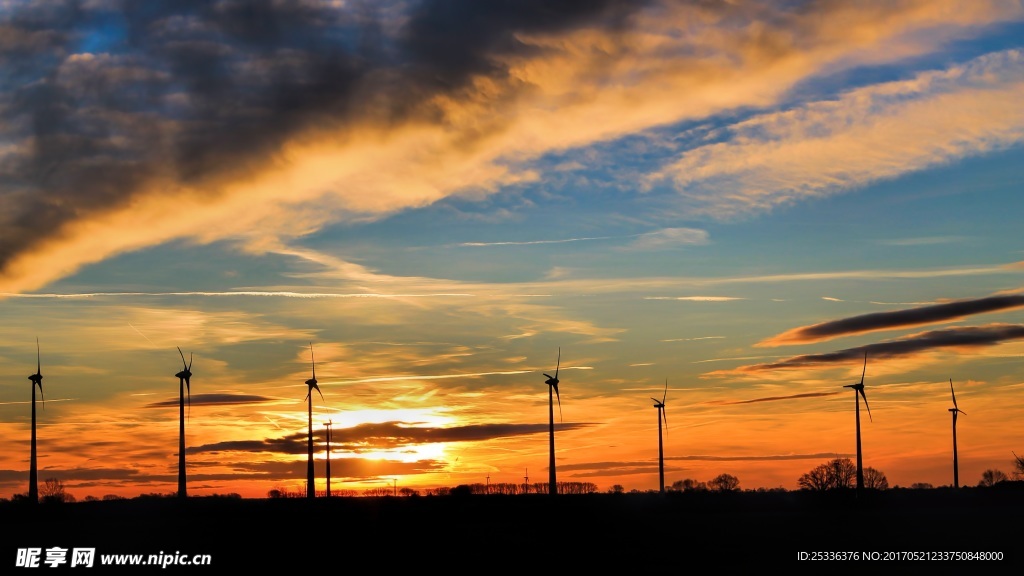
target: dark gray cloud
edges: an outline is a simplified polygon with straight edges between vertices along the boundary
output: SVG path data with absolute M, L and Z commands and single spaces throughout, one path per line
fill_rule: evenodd
M 135 479 L 140 476 L 139 471 L 134 469 L 102 468 L 74 468 L 70 469 L 47 469 L 39 471 L 40 480 L 47 478 L 56 477 L 63 481 L 70 480 L 82 481 L 95 480 L 120 480 Z M 27 489 L 28 479 L 28 470 L 0 470 L 0 483 L 15 482 L 24 482 Z
M 872 344 L 826 353 L 795 356 L 775 362 L 743 366 L 730 370 L 713 372 L 708 375 L 742 372 L 755 372 L 839 364 L 860 364 L 864 360 L 865 351 L 869 358 L 896 358 L 909 356 L 935 349 L 952 348 L 977 348 L 995 345 L 1005 341 L 1024 338 L 1024 325 L 1008 324 L 991 324 L 986 326 L 970 327 L 957 327 L 920 333 L 902 339 Z
M 709 401 L 704 404 L 719 405 L 736 405 L 775 401 L 796 399 L 822 397 L 832 396 L 842 393 L 838 391 L 826 392 L 804 393 L 791 395 L 766 397 L 752 399 L 739 401 Z
M 335 428 L 332 432 L 332 449 L 356 453 L 429 443 L 478 441 L 544 433 L 548 433 L 548 424 L 486 424 L 439 428 L 411 426 L 398 422 L 363 424 L 348 428 Z M 255 440 L 227 441 L 188 448 L 186 453 L 219 452 L 229 451 L 242 452 L 268 452 L 286 454 L 305 454 L 308 449 L 308 433 L 301 432 L 278 438 Z M 325 429 L 314 429 L 315 450 L 323 450 L 326 446 Z M 592 425 L 587 423 L 556 424 L 557 431 L 566 431 L 579 429 Z
M 698 455 L 671 457 L 666 457 L 665 460 L 692 461 L 778 461 L 818 459 L 829 459 L 856 456 L 854 454 L 832 453 L 813 453 L 811 454 L 771 455 L 765 456 L 720 456 Z
M 274 401 L 275 399 L 256 395 L 242 394 L 202 394 L 192 395 L 188 401 L 192 405 L 200 406 L 205 405 L 221 405 L 250 404 Z M 177 398 L 151 403 L 146 405 L 147 408 L 164 407 L 178 407 L 180 400 Z
M 0 155 L 0 274 L 16 255 L 60 233 L 62 225 L 124 206 L 157 182 L 170 193 L 178 183 L 204 194 L 218 194 L 216 184 L 267 165 L 288 139 L 357 122 L 388 126 L 414 116 L 444 122 L 443 113 L 425 104 L 437 93 L 462 91 L 473 75 L 507 76 L 500 57 L 526 50 L 517 33 L 552 32 L 586 24 L 613 30 L 644 3 L 618 0 L 539 0 L 480 2 L 474 0 L 370 1 L 336 5 L 316 1 L 236 0 L 221 1 L 175 0 L 89 2 L 55 0 L 42 3 L 15 3 L 0 13 L 0 152 L 8 145 L 14 151 Z
M 189 462 L 188 484 L 194 488 L 204 482 L 260 480 L 283 481 L 305 480 L 307 471 L 305 460 L 281 461 L 233 462 L 227 472 L 204 472 L 209 468 L 223 468 L 224 463 Z M 119 486 L 127 482 L 136 487 L 161 484 L 172 485 L 177 482 L 177 473 L 172 470 L 157 472 L 126 468 L 82 468 L 56 469 L 40 470 L 40 479 L 56 478 L 72 489 Z M 396 462 L 377 459 L 337 458 L 331 461 L 332 479 L 342 482 L 347 479 L 362 480 L 384 476 L 428 473 L 442 471 L 447 464 L 434 460 L 427 460 L 415 462 Z M 27 489 L 28 470 L 0 470 L 0 484 L 9 484 L 15 491 Z M 316 460 L 314 466 L 317 479 L 326 477 L 326 463 L 322 460 Z
M 901 310 L 865 314 L 792 329 L 760 342 L 758 346 L 776 346 L 824 341 L 839 337 L 877 331 L 911 327 L 960 319 L 972 315 L 1006 310 L 1024 307 L 1024 294 L 1008 294 L 962 300 Z

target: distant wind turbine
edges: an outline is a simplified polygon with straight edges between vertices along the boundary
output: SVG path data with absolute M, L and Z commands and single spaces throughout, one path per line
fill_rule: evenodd
M 958 479 L 958 459 L 957 446 L 956 427 L 958 414 L 967 414 L 958 408 L 951 378 L 950 380 L 950 385 L 953 404 L 953 408 L 948 409 L 952 416 L 953 459 L 954 488 L 958 488 L 960 487 Z
M 308 392 L 305 400 L 308 400 L 308 454 L 307 477 L 307 498 L 315 498 L 315 480 L 314 471 L 313 448 L 312 407 L 312 390 L 316 389 L 321 396 L 322 400 L 324 399 L 322 393 L 318 387 L 315 375 L 315 360 L 313 356 L 313 349 L 310 342 L 312 373 L 312 377 L 304 382 L 308 387 Z
M 41 361 L 38 337 L 37 338 L 37 371 L 28 377 L 32 384 L 31 425 L 30 462 L 29 495 L 29 500 L 34 503 L 38 502 L 38 483 L 37 460 L 37 432 L 36 399 L 35 391 L 37 386 L 44 408 L 45 406 L 45 400 L 43 394 L 41 368 Z
M 554 376 L 544 373 L 547 378 L 546 383 L 549 387 L 549 492 L 552 496 L 557 494 L 556 468 L 555 465 L 555 436 L 553 412 L 554 401 L 557 396 L 561 420 L 560 398 L 558 390 L 559 381 L 558 376 L 560 364 L 560 346 L 559 348 L 555 374 Z
M 843 386 L 854 389 L 855 395 L 856 438 L 856 483 L 857 481 L 856 489 L 858 495 L 862 493 L 864 483 L 862 461 L 861 434 L 860 415 L 859 407 L 860 399 L 863 398 L 870 420 L 871 416 L 870 411 L 864 390 L 864 377 L 866 373 L 867 351 L 865 351 L 864 362 L 861 381 L 859 383 Z
M 665 402 L 667 395 L 668 384 L 666 378 L 666 382 L 662 400 L 657 399 L 652 397 L 651 399 L 655 402 L 654 406 L 658 412 L 658 442 L 659 464 L 659 491 L 664 494 L 665 491 L 664 465 L 663 446 L 662 425 L 663 419 L 665 429 L 667 429 L 667 417 L 665 414 Z
M 190 383 L 192 359 L 192 353 L 186 366 L 183 353 L 178 346 L 179 355 L 181 356 L 183 364 L 183 370 L 178 372 L 175 376 L 179 378 L 179 452 L 178 475 L 178 495 L 181 499 L 187 497 L 186 486 L 185 443 L 185 400 L 186 392 L 188 395 L 188 402 L 190 408 Z

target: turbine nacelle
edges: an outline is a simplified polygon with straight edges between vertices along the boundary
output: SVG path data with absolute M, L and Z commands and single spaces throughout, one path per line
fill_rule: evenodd
M 177 347 L 183 363 L 183 370 L 175 374 L 175 377 L 179 378 L 180 381 L 184 383 L 188 397 L 188 403 L 190 408 L 190 378 L 193 374 L 191 368 L 193 357 L 191 353 L 187 364 L 186 365 L 183 353 L 179 347 Z
M 560 367 L 560 346 L 558 350 L 558 355 L 556 363 L 556 370 L 554 376 L 546 373 L 543 374 L 547 379 L 545 383 L 550 386 L 553 390 L 557 399 L 560 413 L 560 420 L 562 417 L 560 402 L 560 398 L 558 386 L 559 382 L 558 374 Z
M 43 396 L 43 392 L 42 383 L 43 377 L 41 373 L 41 363 L 38 339 L 37 337 L 37 372 L 27 377 L 33 384 L 33 388 L 38 386 L 40 392 L 41 400 L 43 401 L 43 405 L 45 408 L 45 400 Z
M 654 407 L 660 411 L 660 418 L 664 420 L 665 425 L 667 428 L 667 417 L 665 414 L 665 402 L 667 398 L 668 383 L 666 378 L 665 387 L 663 397 L 660 401 L 656 398 L 652 397 L 651 398 L 654 402 Z
M 866 373 L 867 353 L 865 350 L 864 363 L 861 381 L 858 383 L 842 386 L 848 388 L 852 388 L 855 392 L 855 399 L 859 394 L 859 398 L 863 398 L 869 416 L 869 420 L 873 421 L 864 389 L 864 378 Z
M 304 398 L 304 400 L 310 400 L 312 390 L 316 389 L 323 400 L 324 398 L 319 388 L 315 379 L 310 379 L 305 382 L 309 388 L 308 389 L 307 397 Z
M 955 418 L 956 413 L 967 414 L 958 408 L 955 396 L 955 392 L 954 392 L 952 380 L 950 379 L 951 394 L 954 407 L 947 410 L 953 413 Z
M 318 386 L 318 382 L 315 376 L 315 360 L 314 358 L 312 344 L 310 344 L 312 371 L 312 377 L 304 382 L 308 387 L 307 397 L 303 400 L 311 400 L 312 389 L 316 389 L 323 400 L 324 398 L 321 391 Z

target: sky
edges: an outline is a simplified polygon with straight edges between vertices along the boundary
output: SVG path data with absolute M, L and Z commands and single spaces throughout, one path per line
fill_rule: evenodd
M 548 376 L 557 368 L 560 385 L 554 408 L 557 480 L 644 491 L 658 490 L 658 401 L 665 399 L 665 484 L 733 474 L 743 489 L 797 489 L 800 475 L 835 457 L 855 459 L 856 382 L 865 382 L 860 409 L 863 462 L 897 486 L 953 484 L 952 392 L 962 412 L 956 424 L 960 484 L 975 485 L 988 468 L 1012 473 L 1015 454 L 1024 454 L 1024 255 L 1019 222 L 1024 203 L 1024 6 L 1020 0 L 629 1 L 223 1 L 2 0 L 0 15 L 0 498 L 28 492 L 32 373 L 44 375 L 37 411 L 39 479 L 58 478 L 75 497 L 172 493 L 177 489 L 179 380 L 184 358 L 192 363 L 185 433 L 189 495 L 306 490 L 307 395 L 314 366 L 320 394 L 311 391 L 318 491 L 325 489 L 326 427 L 330 422 L 332 490 L 548 481 Z

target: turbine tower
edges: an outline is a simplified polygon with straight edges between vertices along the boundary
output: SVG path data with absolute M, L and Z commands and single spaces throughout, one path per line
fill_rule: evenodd
M 552 496 L 557 494 L 556 468 L 555 465 L 555 436 L 553 412 L 554 401 L 557 396 L 561 421 L 560 395 L 559 397 L 558 386 L 559 382 L 558 375 L 560 364 L 560 346 L 559 348 L 555 374 L 554 376 L 544 373 L 547 378 L 546 383 L 549 387 L 549 492 Z
M 863 397 L 870 421 L 871 417 L 870 411 L 864 390 L 864 376 L 866 372 L 867 352 L 865 350 L 864 363 L 861 380 L 858 384 L 845 385 L 845 387 L 854 389 L 855 401 L 856 435 L 856 488 L 858 496 L 862 493 L 864 484 L 862 460 L 861 437 L 860 415 L 859 408 L 860 399 Z
M 183 354 L 179 346 L 178 349 L 180 357 L 181 356 L 183 364 L 183 370 L 178 372 L 175 376 L 179 378 L 179 448 L 178 453 L 179 457 L 178 470 L 178 497 L 183 498 L 187 497 L 186 486 L 185 443 L 185 400 L 186 392 L 188 395 L 188 402 L 190 408 L 190 383 L 192 359 L 191 352 L 188 364 L 186 366 Z
M 45 407 L 45 400 L 43 396 L 40 353 L 39 348 L 39 342 L 37 336 L 37 371 L 28 377 L 32 384 L 31 419 L 30 467 L 29 490 L 29 498 L 30 502 L 34 503 L 38 502 L 38 483 L 37 460 L 37 437 L 36 398 L 35 390 L 38 385 L 41 400 Z
M 663 494 L 665 491 L 664 465 L 663 446 L 662 425 L 663 419 L 665 429 L 667 429 L 667 417 L 665 414 L 665 401 L 667 397 L 667 390 L 668 386 L 666 378 L 666 382 L 662 400 L 657 399 L 652 397 L 651 399 L 655 402 L 654 406 L 658 412 L 658 443 L 659 465 L 659 491 Z
M 957 447 L 956 426 L 958 414 L 967 414 L 958 408 L 952 381 L 950 378 L 951 396 L 952 394 L 953 408 L 947 409 L 952 415 L 952 427 L 953 449 L 953 464 L 954 488 L 958 488 L 960 487 L 958 479 L 958 458 Z
M 312 406 L 312 390 L 316 389 L 321 396 L 322 400 L 324 399 L 322 393 L 319 388 L 315 376 L 315 361 L 313 355 L 313 349 L 310 341 L 312 372 L 312 377 L 304 382 L 308 387 L 308 392 L 305 400 L 308 400 L 308 454 L 307 477 L 307 498 L 315 498 L 315 481 L 314 470 L 313 447 Z
M 331 496 L 331 468 L 330 470 L 331 458 L 332 420 L 329 420 L 326 426 L 326 495 L 329 499 Z

